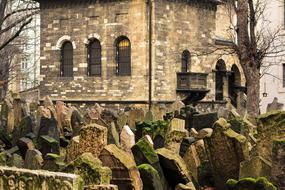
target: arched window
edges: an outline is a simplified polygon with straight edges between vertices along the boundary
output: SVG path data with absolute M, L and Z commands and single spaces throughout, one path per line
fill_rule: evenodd
M 116 51 L 117 67 L 117 71 L 118 75 L 125 76 L 131 75 L 131 45 L 129 39 L 126 37 L 118 37 L 116 41 Z
M 61 52 L 61 76 L 66 77 L 73 77 L 73 47 L 71 42 L 67 41 L 62 45 Z
M 101 48 L 100 41 L 96 39 L 95 39 L 91 41 L 90 42 L 88 45 L 88 76 L 100 76 L 101 74 Z
M 236 87 L 239 87 L 241 84 L 241 75 L 239 70 L 237 66 L 234 64 L 231 69 L 231 75 L 230 75 L 228 80 L 229 80 L 228 90 L 229 92 L 229 97 L 231 100 L 232 106 L 233 104 L 236 108 L 237 107 L 238 91 Z
M 181 67 L 182 65 L 181 70 L 181 72 L 188 72 L 188 70 L 190 59 L 190 52 L 188 50 L 184 50 L 182 54 L 182 63 Z

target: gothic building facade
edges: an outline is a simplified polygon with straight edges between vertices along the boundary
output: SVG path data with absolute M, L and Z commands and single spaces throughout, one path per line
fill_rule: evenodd
M 40 98 L 50 94 L 53 100 L 61 100 L 72 103 L 89 102 L 95 102 L 107 104 L 135 104 L 148 105 L 156 103 L 171 103 L 182 97 L 198 98 L 202 102 L 223 103 L 229 98 L 237 107 L 241 102 L 241 92 L 238 88 L 245 84 L 242 70 L 235 55 L 229 54 L 224 54 L 211 50 L 219 46 L 225 47 L 230 45 L 227 30 L 230 24 L 222 4 L 215 0 L 129 0 L 109 0 L 105 1 L 91 0 L 36 0 L 40 3 L 41 13 L 41 71 Z

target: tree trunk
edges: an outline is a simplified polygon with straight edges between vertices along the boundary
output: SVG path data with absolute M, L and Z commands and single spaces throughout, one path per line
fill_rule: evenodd
M 257 64 L 252 64 L 248 62 L 246 65 L 247 69 L 243 69 L 247 71 L 245 71 L 245 75 L 247 83 L 247 104 L 246 102 L 247 111 L 251 119 L 255 119 L 260 113 L 259 107 L 260 99 L 260 85 L 259 81 L 260 77 L 260 70 L 255 67 L 251 65 L 255 65 Z

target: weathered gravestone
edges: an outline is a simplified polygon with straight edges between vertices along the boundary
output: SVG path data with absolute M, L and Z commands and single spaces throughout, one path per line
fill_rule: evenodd
M 129 190 L 141 190 L 142 188 L 142 182 L 140 178 L 139 172 L 136 166 L 135 162 L 130 155 L 116 146 L 112 144 L 110 144 L 103 149 L 99 157 L 102 162 L 103 166 L 109 167 L 112 171 L 112 177 L 111 184 L 115 184 L 120 188 L 118 189 Z
M 198 131 L 204 128 L 212 128 L 213 124 L 218 120 L 218 117 L 216 112 L 212 113 L 210 113 L 196 114 L 191 117 L 188 128 L 190 128 L 188 129 L 194 128 Z
M 165 148 L 163 148 L 156 150 L 156 151 L 159 157 L 160 163 L 164 173 L 165 177 L 169 184 L 172 189 L 174 189 L 179 183 L 186 184 L 190 182 L 191 182 L 191 176 L 190 172 L 187 168 L 183 159 L 177 154 Z
M 139 165 L 138 167 L 140 174 L 140 176 L 143 182 L 143 190 L 164 190 L 163 186 L 160 180 L 160 177 L 156 169 L 151 166 L 152 165 L 146 164 L 141 164 L 143 165 Z
M 112 173 L 109 167 L 103 167 L 101 161 L 97 158 L 96 158 L 90 153 L 84 153 L 75 160 L 67 165 L 63 170 L 65 172 L 69 173 L 73 173 L 81 176 L 84 181 L 84 184 L 88 186 L 94 185 L 105 184 L 109 184 L 112 176 Z
M 24 138 L 20 138 L 17 143 L 17 145 L 19 148 L 19 150 L 23 158 L 25 158 L 26 152 L 28 150 L 36 149 L 35 148 L 33 141 L 31 139 L 23 137 Z
M 14 129 L 12 137 L 13 145 L 15 145 L 20 138 L 24 137 L 28 134 L 32 132 L 33 127 L 33 123 L 31 118 L 32 117 L 28 116 L 24 118 L 19 122 L 21 123 L 17 123 L 17 127 Z
M 266 177 L 269 179 L 271 175 L 271 163 L 259 156 L 255 156 L 250 159 L 251 160 L 246 160 L 240 163 L 240 167 L 239 176 L 240 179 L 245 178 L 251 177 L 254 178 L 262 177 Z
M 89 125 L 82 127 L 80 131 L 80 135 L 72 138 L 69 145 L 67 146 L 67 150 L 66 159 L 68 162 L 72 161 L 82 154 L 86 152 L 90 152 L 91 153 L 97 158 L 101 151 L 107 144 L 107 128 L 96 124 L 89 124 Z
M 244 178 L 237 181 L 232 179 L 228 180 L 226 184 L 228 189 L 229 190 L 277 190 L 277 188 L 265 178 L 263 177 L 261 177 L 257 179 L 251 178 Z
M 156 173 L 159 175 L 160 186 L 161 184 L 163 189 L 168 189 L 168 185 L 166 180 L 165 179 L 164 174 L 159 162 L 159 158 L 153 147 L 153 146 L 147 139 L 147 137 L 145 137 L 141 139 L 132 147 L 132 152 L 134 156 L 135 161 L 137 165 L 137 166 L 141 166 L 142 171 L 146 176 L 148 172 L 149 172 L 151 176 L 155 177 Z M 144 164 L 147 164 L 145 168 Z M 148 166 L 150 164 L 151 168 Z
M 166 137 L 165 148 L 167 148 L 178 154 L 179 154 L 180 146 L 184 138 L 188 136 L 188 132 L 185 128 L 185 120 L 175 118 L 171 120 L 170 127 L 167 133 Z
M 267 107 L 266 112 L 270 112 L 279 110 L 283 110 L 284 104 L 278 102 L 278 98 L 276 97 L 274 97 L 273 102 L 268 104 Z
M 28 169 L 32 169 L 36 170 L 37 169 L 41 169 L 41 168 L 43 164 L 43 159 L 42 154 L 39 150 L 35 149 L 31 150 L 27 150 L 24 163 L 24 167 Z
M 39 140 L 40 144 L 39 148 L 43 155 L 44 156 L 48 153 L 59 154 L 60 150 L 59 151 L 60 147 L 59 141 L 58 141 L 54 138 L 50 136 L 46 135 L 42 135 Z
M 283 111 L 277 111 L 273 112 L 270 112 L 262 115 L 257 119 L 258 125 L 257 132 L 258 130 L 257 137 L 258 141 L 257 144 L 256 149 L 259 155 L 266 159 L 266 160 L 271 161 L 272 157 L 272 148 L 273 140 L 276 139 L 281 139 L 285 138 L 285 125 L 284 121 L 285 117 L 285 112 Z
M 84 190 L 119 190 L 117 186 L 115 185 L 92 185 L 90 186 L 86 186 L 85 185 Z
M 32 170 L 16 168 L 4 167 L 0 167 L 0 189 L 3 190 L 60 190 L 83 190 L 83 183 L 82 179 L 78 176 L 74 174 L 61 173 L 55 172 L 51 172 L 40 170 Z
M 122 149 L 127 152 L 131 152 L 131 149 L 132 147 L 135 143 L 135 136 L 133 132 L 132 131 L 129 126 L 125 125 L 122 130 L 120 136 L 120 141 Z
M 128 121 L 128 123 L 131 129 L 136 129 L 136 122 L 143 121 L 144 121 L 145 113 L 143 109 L 140 109 L 137 108 L 130 110 L 128 114 L 129 114 Z
M 285 139 L 281 139 L 279 140 L 275 140 L 273 141 L 272 158 L 272 163 L 271 178 L 273 183 L 277 186 L 279 190 L 285 190 Z
M 249 157 L 248 152 L 247 145 L 247 141 L 245 137 L 241 135 L 236 133 L 230 128 L 230 125 L 225 119 L 221 118 L 213 125 L 213 133 L 211 137 L 204 139 L 208 157 L 209 157 L 211 164 L 213 168 L 214 176 L 215 178 L 216 188 L 220 190 L 225 190 L 226 188 L 225 184 L 227 180 L 231 178 L 234 179 L 239 179 L 239 172 L 240 162 L 244 161 Z

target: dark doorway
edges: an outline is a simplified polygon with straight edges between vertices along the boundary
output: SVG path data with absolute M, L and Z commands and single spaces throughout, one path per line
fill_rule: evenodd
M 226 71 L 226 66 L 224 60 L 220 59 L 220 61 L 219 59 L 216 65 L 216 69 L 215 82 L 216 83 L 215 86 L 215 99 L 216 101 L 220 101 L 224 100 L 224 96 L 223 91 L 224 83 L 223 79 L 225 75 Z
M 228 88 L 229 93 L 229 97 L 233 106 L 237 107 L 237 103 L 238 93 L 237 87 L 241 86 L 240 85 L 240 72 L 237 66 L 234 64 L 231 69 L 231 75 L 229 77 L 229 90 Z

